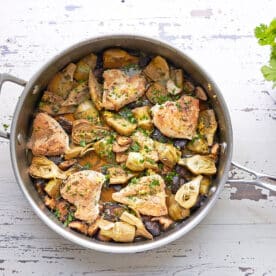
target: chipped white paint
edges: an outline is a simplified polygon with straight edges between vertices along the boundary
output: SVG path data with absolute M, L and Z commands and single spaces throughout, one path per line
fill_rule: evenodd
M 0 16 L 0 72 L 8 72 L 27 80 L 51 57 L 71 44 L 90 37 L 110 33 L 134 33 L 146 35 L 164 40 L 183 50 L 202 65 L 216 80 L 221 89 L 230 109 L 233 123 L 235 143 L 234 159 L 256 170 L 276 174 L 276 105 L 269 94 L 273 95 L 271 84 L 264 82 L 259 67 L 268 60 L 268 49 L 258 46 L 253 35 L 253 28 L 261 22 L 269 22 L 275 15 L 275 1 L 207 1 L 141 1 L 120 0 L 82 1 L 40 1 L 30 0 L 25 1 L 13 0 L 1 5 Z M 45 226 L 34 214 L 17 186 L 12 172 L 9 155 L 8 142 L 1 140 L 0 147 L 0 274 L 40 275 L 51 274 L 78 275 L 85 274 L 110 275 L 276 275 L 276 196 L 266 191 L 247 188 L 254 200 L 243 199 L 237 200 L 240 188 L 227 185 L 211 214 L 195 229 L 183 238 L 165 247 L 153 251 L 131 255 L 110 255 L 87 250 L 74 245 L 58 236 Z M 0 104 L 0 123 L 9 123 L 16 101 L 20 94 L 20 88 L 7 83 L 3 88 Z M 243 198 L 248 196 L 243 192 Z

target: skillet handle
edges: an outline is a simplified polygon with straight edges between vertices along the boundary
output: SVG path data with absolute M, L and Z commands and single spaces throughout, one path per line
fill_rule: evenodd
M 234 169 L 237 168 L 245 172 L 249 173 L 252 177 L 253 178 L 248 180 L 244 179 L 233 179 L 235 178 L 229 179 L 227 181 L 228 183 L 245 184 L 250 184 L 262 187 L 272 191 L 276 191 L 276 176 L 269 175 L 255 172 L 255 171 L 249 169 L 234 162 L 232 162 L 232 165 Z
M 1 95 L 1 90 L 3 83 L 7 81 L 18 84 L 18 85 L 25 86 L 27 82 L 26 81 L 11 75 L 6 73 L 2 73 L 1 75 L 0 73 L 0 93 Z M 0 137 L 2 138 L 9 139 L 10 133 L 6 131 L 0 130 Z

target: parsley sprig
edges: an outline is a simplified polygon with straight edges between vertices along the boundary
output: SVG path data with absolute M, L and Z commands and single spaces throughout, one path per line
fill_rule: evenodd
M 258 40 L 259 44 L 263 46 L 267 45 L 271 47 L 271 52 L 270 56 L 269 65 L 266 65 L 262 66 L 261 71 L 262 72 L 265 79 L 269 81 L 272 81 L 273 85 L 273 89 L 274 88 L 276 87 L 276 18 L 274 19 L 273 19 L 269 25 L 261 24 L 255 28 L 255 35 Z

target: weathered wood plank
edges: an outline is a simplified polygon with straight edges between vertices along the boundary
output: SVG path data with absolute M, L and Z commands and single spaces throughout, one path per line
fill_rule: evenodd
M 268 60 L 268 50 L 258 46 L 253 35 L 253 28 L 261 22 L 269 22 L 275 15 L 275 1 L 219 1 L 215 0 L 207 2 L 197 1 L 136 1 L 132 0 L 116 1 L 101 0 L 96 3 L 89 1 L 58 1 L 51 0 L 44 3 L 32 0 L 26 1 L 5 1 L 0 10 L 0 72 L 8 72 L 27 80 L 51 57 L 72 44 L 89 37 L 111 33 L 133 33 L 151 36 L 164 40 L 183 50 L 202 65 L 214 78 L 220 87 L 230 109 L 234 132 L 234 159 L 256 170 L 276 174 L 276 105 L 271 95 L 275 97 L 276 92 L 271 90 L 271 84 L 265 82 L 258 68 Z M 8 142 L 0 139 L 0 274 L 41 275 L 49 274 L 72 275 L 92 274 L 97 275 L 251 275 L 276 275 L 276 261 L 275 257 L 276 237 L 275 194 L 255 187 L 232 185 L 227 184 L 215 207 L 209 215 L 197 228 L 181 239 L 165 247 L 153 251 L 131 255 L 110 255 L 87 250 L 74 245 L 58 236 L 45 226 L 35 215 L 24 198 L 15 181 L 10 164 Z M 4 122 L 10 124 L 13 109 L 22 89 L 12 84 L 5 84 L 0 103 L 0 128 Z

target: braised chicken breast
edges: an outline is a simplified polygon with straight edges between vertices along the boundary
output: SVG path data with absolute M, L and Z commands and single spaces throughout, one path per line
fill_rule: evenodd
M 28 144 L 28 148 L 32 150 L 33 155 L 43 155 L 52 156 L 64 154 L 69 147 L 69 137 L 57 121 L 50 116 L 45 113 L 38 113 L 35 118 L 33 124 L 33 129 L 31 138 Z
M 155 216 L 160 216 L 168 214 L 166 202 L 165 184 L 163 178 L 157 174 L 153 174 L 155 175 L 146 176 L 133 180 L 129 185 L 117 192 L 112 195 L 113 200 L 130 206 L 139 212 L 144 215 Z
M 102 186 L 105 180 L 105 176 L 98 172 L 90 170 L 86 170 L 84 171 L 76 172 L 69 176 L 64 185 L 60 191 L 62 197 L 74 205 L 77 209 L 74 216 L 78 219 L 85 221 L 89 223 L 93 223 L 96 219 L 99 213 L 99 206 L 98 202 L 100 197 Z
M 172 101 L 168 101 L 161 105 L 156 105 L 152 108 L 153 120 L 154 125 L 166 136 L 174 138 L 191 139 L 195 136 L 196 132 L 197 125 L 199 113 L 199 101 L 193 97 L 189 96 L 182 96 L 180 99 L 174 102 Z
M 112 110 L 116 110 L 116 111 L 120 109 L 124 106 L 128 104 L 137 100 L 145 93 L 145 87 L 146 83 L 145 79 L 142 75 L 138 75 L 128 76 L 121 70 L 117 69 L 110 69 L 112 70 L 107 70 L 103 72 L 104 82 L 103 100 L 102 104 L 105 109 Z

